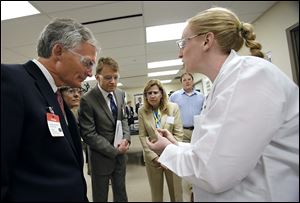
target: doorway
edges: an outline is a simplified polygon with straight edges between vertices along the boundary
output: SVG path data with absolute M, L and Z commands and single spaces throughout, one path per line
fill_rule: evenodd
M 299 85 L 299 23 L 297 23 L 290 27 L 286 30 L 288 45 L 292 71 L 293 79 L 295 83 Z

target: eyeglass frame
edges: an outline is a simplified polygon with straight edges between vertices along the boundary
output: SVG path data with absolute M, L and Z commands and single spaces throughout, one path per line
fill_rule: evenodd
M 148 96 L 152 96 L 153 93 L 154 96 L 158 96 L 160 92 L 162 94 L 161 90 L 157 90 L 159 91 L 149 91 L 145 92 L 145 96 L 148 97 Z
M 206 32 L 202 33 L 199 33 L 190 37 L 184 38 L 176 41 L 176 43 L 180 49 L 183 49 L 186 45 L 186 41 L 190 40 L 201 35 L 206 34 L 208 33 Z
M 104 80 L 110 82 L 114 79 L 116 81 L 118 81 L 120 77 L 119 75 L 117 76 L 107 76 L 109 75 L 105 76 L 101 75 Z
M 81 95 L 85 92 L 83 92 L 83 88 L 73 88 L 69 87 L 69 88 L 62 90 L 62 92 L 67 92 L 65 93 L 74 95 L 75 93 L 79 93 L 77 94 Z
M 89 58 L 82 55 L 78 53 L 73 51 L 74 50 L 68 49 L 68 51 L 80 57 L 80 63 L 85 66 L 85 67 L 89 69 L 93 69 L 96 68 L 96 63 L 94 62 Z

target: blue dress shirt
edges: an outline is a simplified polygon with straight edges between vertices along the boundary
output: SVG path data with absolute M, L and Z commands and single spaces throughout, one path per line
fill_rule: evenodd
M 192 94 L 189 96 L 183 89 L 175 91 L 172 95 L 171 95 L 169 100 L 174 103 L 177 103 L 180 109 L 180 113 L 182 122 L 184 127 L 190 127 L 194 126 L 194 115 L 199 115 L 202 109 L 204 98 L 203 94 L 197 91 L 193 90 Z

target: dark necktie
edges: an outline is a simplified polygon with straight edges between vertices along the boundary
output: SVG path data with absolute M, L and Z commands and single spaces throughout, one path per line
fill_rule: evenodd
M 108 96 L 110 100 L 110 106 L 112 113 L 113 116 L 115 121 L 117 120 L 117 112 L 118 110 L 116 105 L 113 99 L 113 97 L 111 93 L 109 93 Z

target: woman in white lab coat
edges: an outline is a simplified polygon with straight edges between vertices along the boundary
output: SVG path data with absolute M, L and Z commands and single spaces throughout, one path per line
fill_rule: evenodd
M 205 74 L 213 82 L 213 86 L 203 107 L 202 113 L 194 118 L 195 129 L 192 135 L 191 143 L 182 143 L 174 140 L 171 133 L 165 130 L 157 130 L 158 140 L 152 143 L 147 140 L 147 143 L 152 150 L 161 155 L 158 162 L 193 184 L 194 201 L 299 201 L 299 90 L 297 85 L 292 81 L 273 64 L 262 58 L 261 45 L 255 41 L 255 35 L 250 24 L 240 22 L 237 16 L 229 10 L 222 8 L 211 8 L 200 13 L 189 20 L 181 39 L 177 42 L 180 48 L 179 56 L 183 61 L 187 71 Z M 236 52 L 243 46 L 244 42 L 250 50 L 252 56 L 239 56 Z

